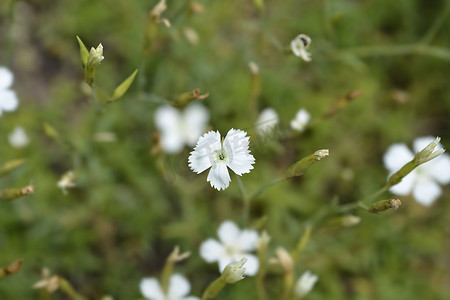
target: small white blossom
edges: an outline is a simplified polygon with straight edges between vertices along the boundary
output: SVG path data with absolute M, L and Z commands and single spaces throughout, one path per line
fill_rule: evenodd
M 308 123 L 310 119 L 310 114 L 304 109 L 300 109 L 297 113 L 295 119 L 291 120 L 291 128 L 298 131 L 303 131 L 305 127 Z
M 441 154 L 432 160 L 420 165 L 410 173 L 403 178 L 401 182 L 391 187 L 390 190 L 393 194 L 400 195 L 407 195 L 412 193 L 416 201 L 425 206 L 429 206 L 441 195 L 442 191 L 439 184 L 446 184 L 450 183 L 450 156 L 442 153 L 441 148 L 435 151 Z M 413 152 L 404 144 L 394 144 L 388 149 L 383 158 L 384 164 L 389 171 L 391 175 L 401 169 L 403 166 L 414 158 Z M 421 151 L 427 147 L 435 139 L 430 136 L 416 139 L 413 144 L 413 148 L 416 153 Z
M 210 168 L 211 168 L 207 178 L 213 188 L 219 190 L 228 188 L 231 179 L 227 167 L 240 176 L 245 173 L 249 173 L 253 168 L 252 164 L 254 164 L 255 160 L 249 149 L 249 137 L 246 136 L 247 133 L 242 130 L 230 129 L 222 143 L 219 131 L 209 131 L 200 137 L 194 149 L 189 156 L 189 167 L 198 174 Z
M 14 78 L 13 74 L 9 69 L 4 67 L 0 67 L 0 117 L 5 110 L 9 112 L 14 111 L 17 109 L 19 102 L 16 95 L 15 91 L 10 89 L 12 85 Z
M 8 139 L 12 147 L 17 148 L 22 148 L 26 147 L 29 143 L 29 140 L 27 135 L 25 131 L 21 126 L 18 126 L 9 134 Z
M 279 121 L 279 119 L 278 115 L 274 109 L 270 108 L 266 108 L 260 113 L 257 120 L 255 124 L 255 130 L 258 134 L 263 135 L 269 133 L 275 128 Z
M 307 61 L 311 61 L 310 53 L 306 50 L 309 46 L 311 43 L 311 38 L 305 34 L 301 34 L 291 41 L 291 49 L 292 51 L 297 57 L 301 57 L 303 60 Z
M 295 294 L 300 298 L 304 296 L 310 292 L 314 286 L 318 279 L 318 275 L 312 274 L 309 270 L 304 272 L 297 282 L 295 288 Z
M 180 274 L 173 274 L 170 278 L 167 293 L 164 293 L 162 288 L 159 282 L 156 278 L 152 277 L 142 279 L 140 283 L 140 289 L 142 294 L 146 299 L 153 300 L 198 300 L 198 297 L 191 296 L 187 296 L 191 289 L 190 283 L 185 277 Z
M 76 185 L 74 181 L 75 181 L 75 173 L 71 171 L 66 172 L 57 183 L 57 186 L 62 190 L 65 195 L 67 194 L 67 189 L 70 188 L 75 187 Z
M 191 147 L 193 146 L 204 131 L 209 121 L 209 112 L 204 106 L 198 103 L 191 103 L 181 112 L 177 109 L 168 105 L 160 106 L 155 112 L 155 122 L 157 127 L 161 132 L 161 145 L 164 151 L 168 153 L 176 153 L 181 151 L 186 144 Z
M 245 229 L 241 231 L 238 226 L 231 221 L 224 221 L 220 226 L 217 232 L 220 241 L 213 239 L 208 239 L 201 244 L 200 249 L 200 256 L 209 263 L 218 262 L 220 272 L 223 272 L 225 268 L 229 263 L 242 260 L 245 256 L 247 260 L 245 264 L 245 275 L 252 276 L 256 274 L 259 268 L 259 262 L 257 257 L 249 252 L 256 250 L 259 239 L 257 231 Z

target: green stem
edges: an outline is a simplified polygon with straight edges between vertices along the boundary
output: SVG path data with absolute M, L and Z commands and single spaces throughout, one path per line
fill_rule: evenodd
M 223 277 L 219 277 L 209 285 L 203 294 L 201 300 L 203 300 L 214 299 L 225 286 L 226 284 L 222 278 Z
M 91 89 L 92 93 L 92 97 L 94 105 L 94 107 L 96 111 L 100 111 L 100 105 L 98 99 L 96 90 L 94 86 Z
M 400 55 L 415 54 L 431 56 L 442 59 L 450 61 L 450 51 L 444 48 L 438 47 L 428 46 L 421 43 L 415 44 L 400 45 L 386 46 L 369 46 L 352 48 L 344 50 L 346 52 L 358 56 L 362 57 L 375 56 L 385 56 Z
M 420 43 L 425 44 L 429 44 L 433 39 L 447 18 L 447 14 L 449 13 L 450 9 L 450 1 L 448 0 L 447 0 L 444 9 L 442 10 L 440 15 L 436 18 L 435 17 L 435 21 L 432 25 L 428 30 L 420 42 Z
M 249 201 L 254 199 L 258 197 L 261 194 L 267 189 L 273 185 L 281 181 L 286 178 L 279 177 L 281 178 L 276 178 L 276 179 L 262 186 L 257 190 L 249 197 Z

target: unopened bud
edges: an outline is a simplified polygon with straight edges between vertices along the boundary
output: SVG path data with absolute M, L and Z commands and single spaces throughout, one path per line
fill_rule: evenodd
M 221 276 L 224 282 L 228 284 L 233 284 L 243 279 L 243 275 L 246 269 L 242 266 L 247 262 L 247 258 L 243 257 L 241 260 L 229 263 L 225 268 Z
M 14 274 L 20 271 L 23 260 L 24 259 L 17 259 L 8 265 L 2 268 L 0 268 L 0 279 L 7 276 Z
M 419 165 L 429 161 L 435 158 L 445 152 L 445 149 L 441 148 L 437 149 L 435 149 L 436 147 L 439 143 L 441 139 L 440 137 L 436 137 L 434 141 L 429 144 L 422 150 L 415 155 L 414 160 L 417 165 Z
M 0 196 L 3 200 L 7 200 L 9 201 L 14 200 L 22 196 L 24 196 L 29 195 L 34 193 L 35 186 L 30 184 L 22 188 L 6 188 L 0 191 Z
M 290 254 L 282 247 L 280 247 L 276 249 L 277 260 L 282 267 L 286 274 L 292 274 L 293 270 L 294 263 L 292 258 Z
M 302 159 L 291 166 L 288 170 L 286 174 L 286 178 L 288 178 L 302 175 L 310 166 L 323 158 L 327 157 L 329 154 L 329 150 L 327 149 L 321 149 L 323 150 L 319 150 L 312 154 Z
M 103 47 L 101 43 L 96 47 L 98 48 L 91 48 L 87 61 L 87 63 L 86 67 L 90 69 L 94 69 L 95 68 L 104 60 L 103 51 Z
M 388 200 L 382 200 L 377 202 L 373 204 L 369 207 L 369 212 L 377 214 L 381 212 L 385 211 L 392 208 L 396 210 L 401 206 L 401 201 L 398 199 L 392 199 Z

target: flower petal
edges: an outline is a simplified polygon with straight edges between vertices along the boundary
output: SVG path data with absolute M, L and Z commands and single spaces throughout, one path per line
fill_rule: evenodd
M 212 239 L 208 239 L 201 244 L 200 249 L 200 255 L 205 261 L 209 263 L 217 261 L 224 255 L 224 250 L 225 252 L 224 246 L 216 240 Z
M 244 229 L 246 230 L 242 230 L 237 241 L 239 245 L 241 250 L 246 252 L 249 251 L 255 250 L 259 237 L 256 231 L 252 230 L 250 230 Z
M 399 170 L 408 162 L 412 160 L 414 156 L 408 147 L 404 144 L 392 144 L 388 149 L 383 157 L 383 161 L 386 168 L 391 172 L 395 172 Z
M 420 178 L 420 180 L 415 186 L 413 190 L 413 195 L 416 201 L 425 206 L 429 206 L 441 195 L 442 191 L 440 187 L 437 183 L 432 180 L 425 178 Z
M 442 154 L 436 158 L 422 165 L 426 170 L 427 174 L 433 178 L 437 181 L 442 184 L 446 184 L 450 183 L 450 155 L 443 153 L 445 154 Z
M 19 102 L 17 98 L 17 96 L 15 92 L 11 90 L 5 90 L 1 91 L 0 89 L 0 110 L 9 111 L 13 111 L 17 109 Z
M 157 300 L 161 300 L 165 298 L 163 292 L 159 283 L 157 279 L 152 277 L 148 278 L 145 278 L 141 280 L 140 285 L 140 289 L 143 296 L 148 299 Z
M 191 147 L 195 145 L 198 139 L 203 133 L 209 121 L 209 112 L 204 106 L 199 103 L 192 103 L 186 107 L 183 113 L 182 120 L 183 118 L 183 125 L 186 142 Z
M 198 141 L 196 146 L 190 154 L 188 159 L 189 163 L 189 167 L 198 174 L 204 171 L 212 166 L 213 158 L 214 151 L 215 151 L 221 148 L 221 143 L 220 132 L 210 131 L 201 136 Z
M 406 195 L 410 194 L 413 189 L 416 182 L 417 173 L 416 169 L 402 179 L 399 183 L 393 186 L 389 189 L 390 192 L 396 195 Z
M 181 299 L 185 296 L 190 292 L 191 286 L 189 282 L 185 277 L 180 274 L 177 273 L 172 275 L 169 282 L 168 293 L 168 299 Z
M 155 123 L 157 127 L 161 132 L 161 145 L 164 151 L 168 153 L 175 153 L 179 152 L 183 149 L 185 141 L 182 135 L 180 122 L 181 122 L 180 114 L 178 110 L 172 107 L 167 105 L 163 105 L 158 108 L 155 112 Z
M 218 236 L 220 240 L 225 246 L 227 245 L 231 245 L 235 244 L 238 240 L 240 236 L 240 230 L 238 226 L 233 222 L 228 220 L 223 222 L 218 229 Z
M 297 113 L 295 119 L 291 121 L 291 128 L 295 130 L 302 131 L 304 130 L 304 128 L 309 121 L 310 119 L 310 114 L 304 109 L 300 109 Z
M 14 77 L 12 73 L 8 68 L 4 67 L 0 67 L 0 91 L 3 90 L 10 88 L 13 82 L 13 79 Z
M 225 138 L 223 144 L 227 156 L 226 161 L 228 167 L 232 170 L 238 175 L 241 175 L 245 173 L 249 173 L 254 167 L 251 165 L 255 163 L 254 156 L 250 154 L 249 147 L 249 137 L 246 136 L 247 132 L 240 130 L 230 129 Z
M 258 258 L 254 255 L 250 254 L 246 254 L 241 257 L 246 257 L 247 259 L 247 261 L 244 266 L 245 270 L 244 275 L 251 276 L 252 276 L 256 275 L 259 269 L 259 262 Z
M 222 188 L 223 190 L 228 187 L 231 180 L 229 174 L 226 164 L 222 162 L 218 162 L 214 164 L 213 164 L 211 169 L 208 175 L 207 180 L 211 185 L 214 189 L 215 188 L 220 191 Z
M 278 115 L 274 109 L 270 108 L 266 108 L 259 115 L 255 125 L 256 125 L 256 132 L 260 134 L 265 134 L 271 132 L 278 123 L 279 119 Z

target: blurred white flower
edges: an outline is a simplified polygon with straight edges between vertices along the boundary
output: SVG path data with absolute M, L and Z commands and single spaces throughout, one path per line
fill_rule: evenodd
M 153 300 L 197 300 L 201 298 L 191 296 L 187 296 L 191 289 L 190 284 L 186 278 L 180 274 L 173 274 L 170 278 L 167 293 L 164 293 L 162 288 L 159 282 L 156 278 L 151 277 L 142 279 L 140 283 L 140 289 L 142 294 L 146 299 Z
M 22 148 L 26 147 L 29 143 L 29 140 L 27 135 L 24 129 L 20 126 L 16 126 L 14 130 L 9 134 L 8 139 L 12 147 L 17 148 Z
M 271 108 L 267 108 L 260 112 L 257 120 L 255 125 L 255 129 L 257 133 L 263 135 L 271 132 L 279 122 L 279 118 L 275 110 Z
M 407 195 L 412 193 L 416 201 L 425 206 L 429 206 L 441 195 L 442 191 L 439 184 L 446 184 L 450 183 L 450 156 L 447 154 L 442 154 L 428 162 L 420 165 L 410 173 L 402 179 L 400 183 L 391 187 L 390 190 L 393 194 L 400 195 Z M 383 158 L 384 164 L 389 171 L 391 175 L 401 169 L 403 166 L 414 158 L 413 152 L 404 144 L 394 144 L 389 147 Z M 416 138 L 413 144 L 413 148 L 416 153 L 419 152 L 436 139 L 428 135 L 427 137 Z M 442 147 L 439 143 L 437 147 Z M 441 150 L 436 150 L 440 152 Z
M 74 183 L 76 177 L 74 172 L 70 171 L 66 172 L 57 183 L 57 186 L 62 190 L 65 195 L 67 194 L 67 189 L 70 188 L 74 187 L 76 186 L 75 181 Z
M 209 263 L 218 261 L 219 269 L 221 273 L 230 262 L 240 261 L 244 256 L 247 260 L 245 264 L 245 275 L 252 276 L 256 274 L 259 268 L 259 262 L 257 257 L 249 252 L 256 250 L 259 238 L 257 232 L 253 230 L 240 230 L 234 222 L 230 221 L 224 221 L 220 226 L 217 232 L 220 241 L 213 239 L 208 239 L 201 244 L 200 249 L 200 256 Z
M 168 153 L 176 153 L 181 151 L 186 144 L 191 147 L 193 146 L 204 131 L 209 121 L 209 112 L 204 106 L 198 103 L 191 103 L 181 112 L 177 109 L 168 105 L 160 106 L 155 112 L 155 122 L 157 127 L 161 132 L 161 145 L 164 151 Z
M 310 119 L 310 114 L 304 109 L 300 109 L 297 113 L 295 119 L 291 120 L 291 128 L 298 131 L 303 131 Z
M 318 275 L 312 274 L 309 270 L 304 272 L 297 282 L 295 288 L 295 294 L 300 298 L 304 296 L 310 292 L 314 286 L 318 279 Z
M 246 136 L 247 133 L 241 130 L 230 129 L 222 143 L 220 132 L 216 131 L 210 131 L 202 135 L 199 139 L 194 149 L 189 156 L 189 167 L 198 174 L 201 173 L 211 167 L 207 180 L 213 188 L 219 190 L 228 188 L 231 179 L 227 167 L 240 176 L 245 173 L 249 173 L 253 168 L 252 164 L 256 161 L 250 153 L 249 146 L 249 137 Z
M 10 89 L 12 85 L 14 77 L 12 73 L 8 68 L 4 67 L 0 67 L 0 117 L 4 111 L 13 111 L 17 109 L 19 102 L 16 95 L 15 91 Z
M 305 50 L 310 46 L 311 42 L 311 38 L 305 34 L 301 34 L 291 41 L 291 49 L 295 56 L 300 57 L 304 60 L 307 61 L 311 61 L 310 53 Z

